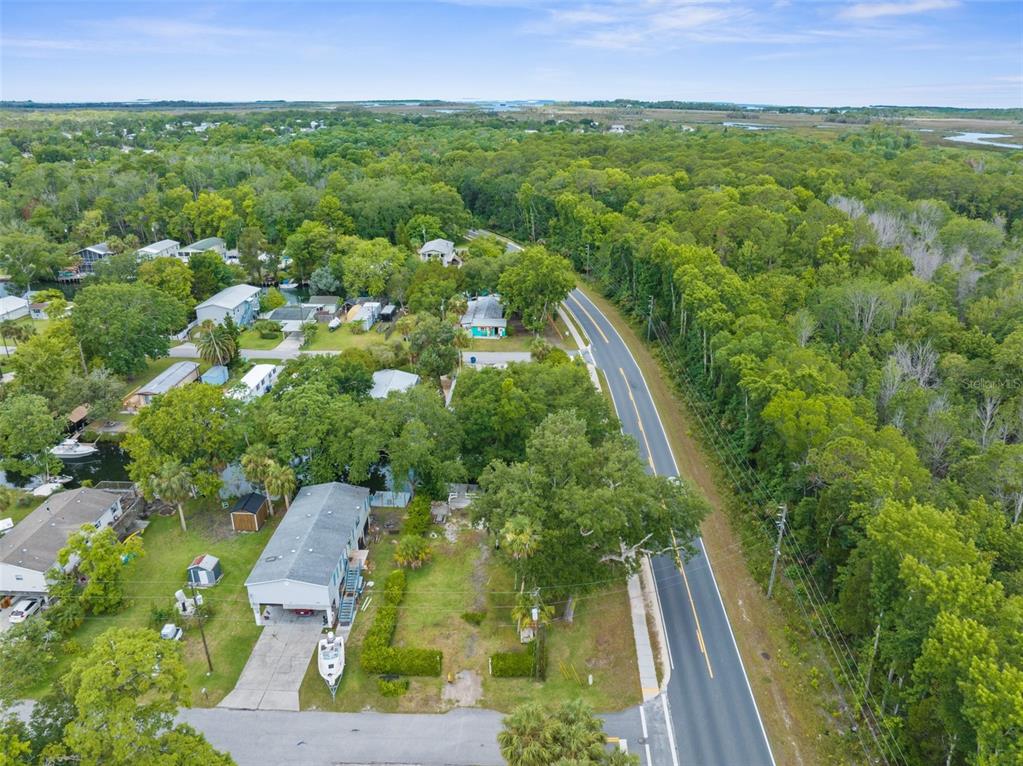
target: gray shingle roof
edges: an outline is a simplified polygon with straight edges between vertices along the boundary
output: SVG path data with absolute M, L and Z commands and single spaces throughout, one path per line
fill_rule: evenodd
M 246 580 L 247 585 L 283 580 L 291 580 L 326 586 L 347 545 L 353 549 L 357 541 L 357 527 L 363 523 L 368 513 L 368 489 L 338 482 L 333 482 L 302 487 Z
M 45 571 L 54 564 L 59 550 L 64 547 L 69 536 L 84 524 L 94 524 L 110 506 L 117 502 L 119 495 L 101 490 L 89 488 L 81 488 L 55 494 L 41 504 L 4 536 L 0 540 L 0 562 L 38 571 Z

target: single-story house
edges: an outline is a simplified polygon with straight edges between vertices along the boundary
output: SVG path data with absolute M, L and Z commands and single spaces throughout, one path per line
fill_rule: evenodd
M 30 303 L 29 310 L 30 317 L 35 320 L 45 320 L 49 319 L 47 310 L 50 305 L 48 301 Z
M 337 619 L 350 555 L 364 546 L 370 510 L 368 489 L 337 482 L 302 487 L 245 582 L 256 625 L 264 625 L 264 610 L 310 610 L 322 614 L 326 625 L 334 625 Z
M 113 254 L 106 242 L 102 242 L 79 250 L 75 254 L 80 260 L 76 270 L 77 274 L 81 275 L 86 274 L 93 274 L 95 263 L 108 257 Z
M 272 388 L 284 366 L 269 364 L 255 364 L 242 378 L 238 383 L 228 391 L 228 396 L 244 402 L 249 402 L 266 394 Z
M 314 295 L 303 301 L 303 305 L 314 308 L 318 315 L 325 317 L 320 321 L 326 321 L 335 316 L 339 308 L 340 300 L 339 296 L 328 296 L 330 295 L 318 296 Z
M 14 320 L 30 316 L 29 302 L 26 299 L 14 296 L 5 296 L 0 299 L 0 321 Z
M 218 558 L 210 554 L 201 554 L 194 559 L 187 569 L 187 580 L 189 584 L 198 587 L 210 587 L 217 584 L 223 576 L 222 566 Z
M 177 256 L 187 263 L 191 256 L 210 251 L 215 251 L 220 258 L 225 260 L 226 252 L 226 241 L 219 237 L 207 237 L 178 250 Z
M 442 239 L 434 239 L 425 243 L 418 251 L 421 260 L 425 262 L 433 260 L 439 261 L 446 267 L 450 266 L 461 267 L 463 263 L 462 259 L 457 255 L 453 241 Z
M 80 488 L 53 494 L 0 539 L 0 593 L 44 595 L 49 591 L 45 574 L 57 564 L 57 554 L 65 546 L 70 535 L 87 523 L 99 529 L 112 525 L 123 516 L 122 494 L 91 488 Z M 73 562 L 69 562 L 65 572 L 73 568 Z
M 139 260 L 149 260 L 160 257 L 176 257 L 181 244 L 175 240 L 165 239 L 140 248 L 136 251 L 136 255 Z
M 201 375 L 200 380 L 203 383 L 216 386 L 222 386 L 229 380 L 229 371 L 227 367 L 223 365 L 214 365 Z
M 420 378 L 418 375 L 395 369 L 385 369 L 372 373 L 373 385 L 369 394 L 371 398 L 378 399 L 386 398 L 392 391 L 402 392 L 407 390 L 420 382 Z
M 477 297 L 468 301 L 466 313 L 460 319 L 460 325 L 474 337 L 485 338 L 496 338 L 505 337 L 507 328 L 507 321 L 503 315 L 503 308 L 499 296 L 495 295 Z
M 196 308 L 197 319 L 200 323 L 206 320 L 210 320 L 217 324 L 222 324 L 230 315 L 237 326 L 246 326 L 251 324 L 259 312 L 259 297 L 261 292 L 260 288 L 245 284 L 231 286 L 222 290 L 201 303 Z
M 312 307 L 298 304 L 283 306 L 271 312 L 268 318 L 280 323 L 282 330 L 285 334 L 300 333 L 305 325 L 315 323 L 316 319 L 316 309 Z
M 269 513 L 269 504 L 267 499 L 262 493 L 250 492 L 238 498 L 232 507 L 230 513 L 232 529 L 237 532 L 255 532 L 261 528 Z
M 346 322 L 361 322 L 365 330 L 370 330 L 379 317 L 382 308 L 379 302 L 370 301 L 364 303 L 353 305 L 348 311 L 346 315 Z
M 170 390 L 198 380 L 199 376 L 199 364 L 192 361 L 181 361 L 173 364 L 150 381 L 132 392 L 125 400 L 125 407 L 129 410 L 136 411 L 150 404 L 153 398 Z
M 530 352 L 518 352 L 514 351 L 502 352 L 462 351 L 462 365 L 478 369 L 482 369 L 490 367 L 498 369 L 505 369 L 510 363 L 527 363 L 532 361 L 532 356 Z

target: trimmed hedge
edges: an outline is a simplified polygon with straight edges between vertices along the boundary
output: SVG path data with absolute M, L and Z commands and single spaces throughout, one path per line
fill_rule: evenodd
M 360 662 L 366 672 L 377 674 L 395 674 L 415 676 L 440 676 L 442 668 L 442 652 L 435 650 L 390 646 L 397 626 L 398 608 L 405 595 L 407 584 L 405 572 L 399 569 L 391 572 L 385 580 L 384 589 L 384 603 L 378 608 L 373 623 L 368 630 L 363 641 Z
M 530 641 L 525 652 L 503 652 L 492 655 L 490 659 L 490 669 L 492 677 L 508 678 L 533 677 L 536 663 L 536 641 Z

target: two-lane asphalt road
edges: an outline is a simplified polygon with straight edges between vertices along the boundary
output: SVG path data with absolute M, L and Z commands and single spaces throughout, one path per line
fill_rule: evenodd
M 702 540 L 696 540 L 698 553 L 680 569 L 672 556 L 657 557 L 652 563 L 667 636 L 671 672 L 666 694 L 667 742 L 654 742 L 654 763 L 676 766 L 773 766 L 774 761 Z M 566 303 L 587 335 L 594 364 L 603 370 L 624 431 L 634 437 L 651 473 L 677 476 L 678 469 L 650 392 L 634 358 L 612 324 L 580 290 L 573 290 Z

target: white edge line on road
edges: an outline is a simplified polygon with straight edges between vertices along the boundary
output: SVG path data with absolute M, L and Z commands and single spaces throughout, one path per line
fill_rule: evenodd
M 646 757 L 646 762 L 649 766 L 653 766 L 652 756 L 649 742 L 649 738 L 644 708 L 644 704 L 642 702 L 639 706 L 641 724 L 641 728 L 644 741 L 644 746 Z
M 755 696 L 752 691 L 747 672 L 744 665 L 716 580 L 709 557 L 703 544 L 701 537 L 696 540 L 708 565 L 722 612 L 725 618 L 736 654 L 739 660 L 745 682 L 755 709 L 763 738 L 772 764 L 776 764 Z M 676 477 L 678 473 L 678 466 L 669 440 L 657 407 L 641 369 L 629 347 L 615 327 L 583 291 L 576 288 L 577 292 L 586 300 L 595 311 L 603 317 L 622 344 L 635 365 L 646 390 L 661 429 L 663 437 L 674 466 Z
M 667 701 L 667 692 L 660 694 L 661 697 L 670 747 L 673 766 L 679 766 L 679 759 L 677 753 L 677 749 L 673 729 L 673 725 Z

